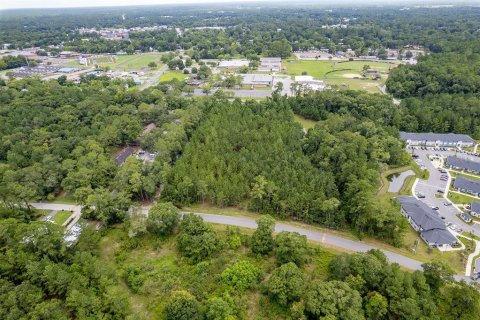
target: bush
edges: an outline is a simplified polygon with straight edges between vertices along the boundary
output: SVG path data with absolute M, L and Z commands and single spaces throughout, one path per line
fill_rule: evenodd
M 262 271 L 257 267 L 251 263 L 247 261 L 241 261 L 236 263 L 232 266 L 225 269 L 221 274 L 222 280 L 225 284 L 237 290 L 241 290 L 241 291 L 252 288 L 260 282 L 263 277 Z
M 165 316 L 166 320 L 194 320 L 201 319 L 200 305 L 196 298 L 187 291 L 182 290 L 173 292 L 169 302 L 168 303 L 165 310 Z

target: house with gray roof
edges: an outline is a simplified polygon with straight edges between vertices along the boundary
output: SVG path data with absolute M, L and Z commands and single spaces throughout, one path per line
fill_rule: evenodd
M 446 249 L 459 242 L 457 238 L 451 234 L 446 225 L 431 208 L 421 201 L 414 197 L 400 196 L 396 198 L 400 202 L 401 212 L 408 220 L 411 226 L 418 232 L 419 232 L 421 237 L 430 247 Z
M 466 147 L 473 146 L 474 140 L 470 136 L 462 134 L 446 133 L 448 134 L 432 133 L 422 133 L 400 132 L 400 139 L 404 141 L 409 145 L 416 145 L 436 147 Z
M 480 197 L 480 182 L 478 181 L 469 179 L 461 176 L 457 176 L 453 184 L 454 189 L 461 192 L 466 193 L 472 194 L 472 195 Z
M 464 170 L 475 173 L 480 173 L 480 163 L 452 156 L 448 156 L 450 157 L 447 157 L 446 165 L 450 167 L 457 170 Z
M 480 218 L 480 202 L 473 201 L 471 204 L 470 211 L 471 209 L 470 214 L 473 215 L 475 217 Z

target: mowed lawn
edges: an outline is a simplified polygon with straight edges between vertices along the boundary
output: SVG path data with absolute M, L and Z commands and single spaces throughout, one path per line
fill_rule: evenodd
M 59 225 L 63 225 L 72 214 L 72 212 L 68 211 L 59 211 L 53 216 L 52 220 Z
M 182 72 L 184 71 L 180 71 L 176 70 L 176 71 L 171 70 L 167 70 L 160 78 L 160 82 L 168 82 L 174 79 L 176 79 L 180 81 L 182 81 L 188 76 Z
M 335 85 L 346 88 L 360 90 L 365 90 L 371 92 L 379 92 L 376 86 L 384 84 L 390 70 L 398 65 L 397 64 L 388 62 L 343 61 L 321 61 L 299 60 L 287 60 L 281 64 L 287 69 L 284 73 L 292 76 L 306 74 L 318 79 L 324 79 L 328 85 Z M 381 74 L 382 78 L 378 80 L 364 79 L 361 76 L 365 65 Z M 358 80 L 353 78 L 358 76 Z
M 159 53 L 144 53 L 146 54 L 123 55 L 119 56 L 115 59 L 112 57 L 106 57 L 96 58 L 95 60 L 98 65 L 102 67 L 109 67 L 112 69 L 126 71 L 138 70 L 143 69 L 147 69 L 150 62 L 156 62 L 159 68 L 162 64 L 160 60 L 161 54 Z

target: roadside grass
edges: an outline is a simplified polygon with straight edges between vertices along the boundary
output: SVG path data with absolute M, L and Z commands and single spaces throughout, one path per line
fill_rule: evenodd
M 480 202 L 480 199 L 474 197 L 461 194 L 455 192 L 450 190 L 448 194 L 448 199 L 450 199 L 453 203 L 458 204 L 471 204 L 472 201 L 475 201 Z
M 49 201 L 50 203 L 61 204 L 76 204 L 76 202 L 71 194 L 70 194 L 63 192 L 61 192 L 53 201 Z
M 294 115 L 294 121 L 299 123 L 307 130 L 314 127 L 319 122 L 313 120 L 307 119 L 299 115 L 295 114 Z
M 188 76 L 182 72 L 184 71 L 173 70 L 169 70 L 162 74 L 162 75 L 160 78 L 160 82 L 168 82 L 174 79 L 176 79 L 180 81 L 182 81 Z
M 354 232 L 347 230 L 338 230 L 330 229 L 317 225 L 309 225 L 299 222 L 288 220 L 283 220 L 277 219 L 277 222 L 302 228 L 314 231 L 325 232 L 337 236 L 352 240 L 358 241 L 386 250 L 423 262 L 440 261 L 444 262 L 451 266 L 458 273 L 464 273 L 464 267 L 461 262 L 461 256 L 458 251 L 452 252 L 442 252 L 437 249 L 433 249 L 429 248 L 416 232 L 409 225 L 404 237 L 403 246 L 399 247 L 395 247 L 380 240 L 365 236 L 361 240 Z M 182 210 L 186 211 L 217 214 L 258 219 L 261 215 L 242 208 L 220 208 L 206 203 L 183 208 Z M 343 252 L 352 252 L 342 248 L 334 247 L 328 244 L 309 241 L 310 243 L 314 243 L 324 249 Z M 396 194 L 387 193 L 380 197 L 380 201 L 387 201 Z M 418 238 L 417 250 L 415 254 L 412 249 L 414 244 Z
M 48 215 L 52 210 L 37 209 L 33 209 L 34 215 L 34 219 L 39 219 L 43 217 Z
M 465 231 L 464 230 L 461 234 L 464 236 L 471 238 L 475 240 L 480 241 L 480 237 L 477 236 L 469 232 Z
M 456 171 L 449 170 L 452 177 L 456 177 L 458 176 L 466 178 L 472 180 L 476 181 L 480 181 L 480 176 L 474 175 L 466 174 Z
M 73 213 L 69 211 L 65 211 L 61 210 L 63 211 L 59 211 L 53 216 L 52 220 L 60 226 L 64 224 L 72 214 Z

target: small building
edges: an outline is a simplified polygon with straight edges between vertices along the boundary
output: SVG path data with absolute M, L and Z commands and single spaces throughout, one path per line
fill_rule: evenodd
M 318 91 L 327 89 L 326 85 L 325 85 L 324 81 L 315 79 L 311 76 L 295 76 L 295 82 L 299 84 L 305 89 L 314 91 Z
M 480 218 L 480 202 L 474 201 L 471 204 L 470 210 L 470 214 L 475 217 Z
M 120 166 L 121 165 L 127 160 L 127 158 L 134 154 L 136 152 L 136 148 L 135 148 L 131 146 L 126 146 L 118 152 L 114 160 L 116 163 L 116 164 Z
M 465 213 L 461 212 L 463 213 L 460 213 L 460 218 L 466 222 L 466 223 L 470 223 L 474 220 L 472 218 L 469 214 Z
M 458 243 L 457 239 L 447 228 L 445 223 L 433 211 L 433 210 L 424 203 L 414 197 L 401 196 L 396 199 L 400 202 L 401 209 L 401 213 L 407 218 L 409 223 L 416 231 L 420 233 L 420 236 L 430 247 L 437 248 L 447 249 Z
M 462 134 L 446 133 L 448 134 L 430 133 L 420 133 L 400 132 L 400 139 L 406 142 L 410 145 L 418 145 L 436 147 L 468 147 L 473 146 L 474 140 L 470 136 Z
M 80 54 L 76 52 L 70 51 L 63 51 L 59 53 L 59 58 L 65 59 L 66 58 L 73 58 L 79 56 Z
M 63 73 L 72 73 L 78 71 L 78 68 L 72 67 L 63 67 L 59 69 L 58 68 L 58 72 Z
M 267 57 L 265 58 L 260 58 L 260 64 L 258 68 L 258 71 L 271 72 L 280 72 L 282 69 L 281 62 L 281 58 L 277 57 Z
M 259 74 L 243 74 L 242 77 L 242 85 L 254 87 L 268 87 L 272 86 L 273 82 L 273 76 L 271 75 Z
M 457 176 L 453 184 L 454 189 L 461 192 L 466 193 L 472 194 L 472 195 L 480 197 L 480 182 L 478 181 L 469 179 L 461 176 Z
M 448 156 L 447 159 L 446 163 L 450 168 L 458 170 L 463 170 L 474 173 L 480 173 L 480 163 L 452 156 Z

